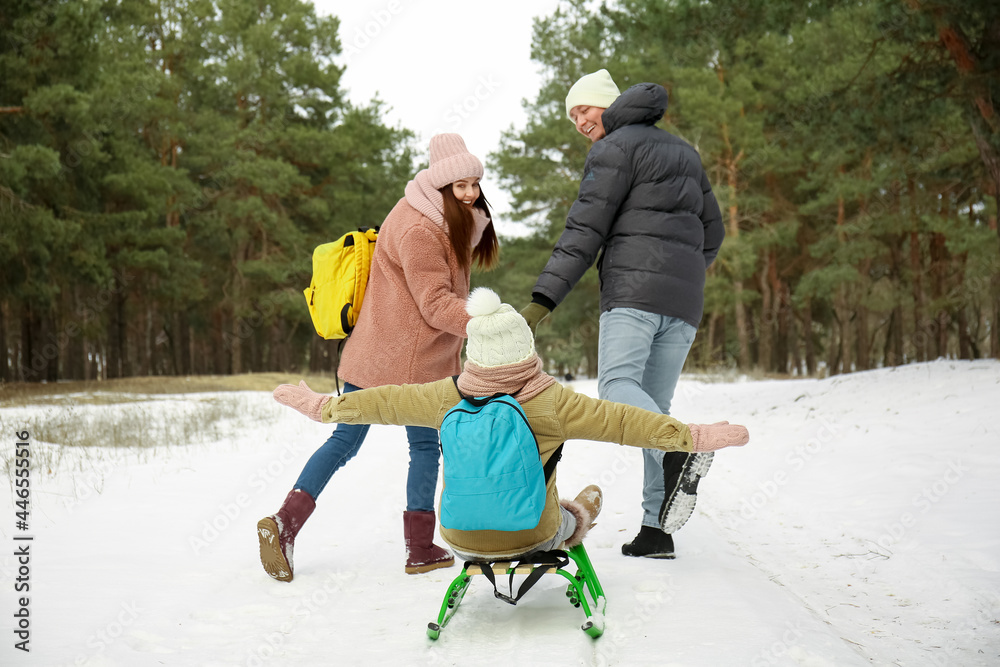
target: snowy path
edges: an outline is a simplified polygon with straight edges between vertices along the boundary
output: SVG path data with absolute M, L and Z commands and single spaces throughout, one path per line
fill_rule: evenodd
M 822 380 L 711 383 L 684 376 L 672 412 L 687 421 L 728 420 L 748 424 L 753 439 L 746 448 L 721 452 L 702 484 L 698 510 L 677 538 L 677 561 L 651 561 L 621 557 L 620 546 L 637 531 L 642 459 L 638 451 L 600 443 L 570 442 L 558 475 L 564 496 L 595 480 L 605 491 L 605 509 L 586 543 L 608 597 L 606 634 L 594 641 L 578 629 L 583 615 L 566 602 L 562 578 L 546 577 L 516 608 L 497 602 L 484 582 L 475 581 L 458 613 L 436 643 L 423 634 L 458 567 L 414 577 L 403 574 L 401 519 L 406 458 L 402 429 L 375 427 L 359 457 L 333 479 L 298 542 L 295 582 L 285 585 L 267 579 L 257 560 L 255 520 L 275 510 L 303 464 L 329 430 L 274 404 L 267 393 L 240 394 L 246 425 L 228 425 L 219 442 L 108 454 L 78 471 L 69 452 L 51 474 L 35 473 L 31 573 L 31 654 L 16 651 L 10 628 L 0 654 L 2 665 L 497 665 L 502 664 L 723 666 L 1000 665 L 1000 469 L 1000 431 L 994 417 L 1000 398 L 1000 362 L 938 362 Z M 13 626 L 15 560 L 9 547 L 0 561 L 7 628 Z M 31 410 L 43 423 L 47 408 L 0 408 L 3 433 L 12 432 Z M 5 502 L 0 537 L 13 545 L 13 505 Z M 165 411 L 205 397 L 153 397 Z M 594 382 L 578 382 L 577 391 L 596 393 Z

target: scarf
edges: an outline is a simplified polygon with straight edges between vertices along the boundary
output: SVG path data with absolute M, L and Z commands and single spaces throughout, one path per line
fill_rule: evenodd
M 541 359 L 535 354 L 524 361 L 490 368 L 485 368 L 467 360 L 457 382 L 459 390 L 466 396 L 481 397 L 491 396 L 496 393 L 504 393 L 513 395 L 519 403 L 523 404 L 536 396 L 556 382 L 555 378 L 543 372 Z
M 405 198 L 412 207 L 441 227 L 446 229 L 443 215 L 444 207 L 442 194 L 430 184 L 429 171 L 425 169 L 419 172 L 412 180 L 408 182 L 404 190 Z
M 470 242 L 470 247 L 474 250 L 481 240 L 484 230 L 491 221 L 490 217 L 477 207 L 472 209 L 473 215 L 474 227 L 472 236 Z

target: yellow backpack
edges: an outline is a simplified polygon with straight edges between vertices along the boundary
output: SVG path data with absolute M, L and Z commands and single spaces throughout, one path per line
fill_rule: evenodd
M 311 283 L 304 293 L 312 320 L 317 333 L 325 339 L 343 339 L 349 336 L 357 322 L 365 293 L 379 227 L 375 227 L 347 233 L 336 241 L 316 246 L 313 255 L 313 273 Z

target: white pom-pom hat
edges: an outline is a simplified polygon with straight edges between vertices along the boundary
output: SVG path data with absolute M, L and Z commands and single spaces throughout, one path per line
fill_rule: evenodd
M 471 318 L 467 326 L 468 340 L 466 350 L 467 359 L 480 367 L 489 368 L 517 363 L 527 360 L 535 354 L 533 335 L 524 318 L 510 305 L 502 303 L 498 295 L 489 288 L 479 287 L 472 291 L 468 298 L 466 309 Z

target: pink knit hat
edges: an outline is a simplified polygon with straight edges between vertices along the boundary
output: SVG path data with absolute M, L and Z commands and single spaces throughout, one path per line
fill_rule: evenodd
M 439 189 L 458 180 L 466 178 L 482 178 L 484 171 L 482 164 L 477 157 L 468 152 L 465 142 L 460 135 L 452 133 L 435 135 L 431 138 L 429 147 L 430 157 L 429 176 L 432 187 Z

